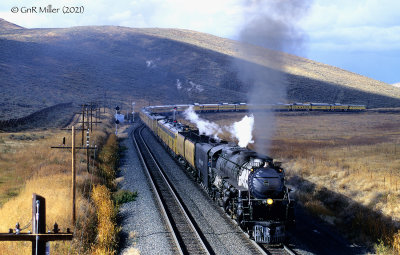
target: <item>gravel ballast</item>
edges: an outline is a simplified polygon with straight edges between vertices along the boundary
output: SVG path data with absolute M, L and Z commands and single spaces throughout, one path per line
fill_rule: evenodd
M 134 248 L 140 251 L 140 254 L 175 254 L 174 249 L 171 245 L 168 234 L 160 214 L 159 209 L 154 198 L 146 176 L 141 164 L 135 147 L 132 140 L 128 135 L 138 124 L 135 123 L 117 136 L 124 138 L 120 144 L 127 148 L 120 162 L 120 176 L 124 177 L 120 184 L 120 188 L 132 191 L 133 192 L 137 191 L 138 195 L 135 201 L 124 204 L 120 207 L 119 217 L 121 218 L 120 224 L 122 228 L 121 233 L 121 245 L 120 254 L 132 254 L 132 249 Z

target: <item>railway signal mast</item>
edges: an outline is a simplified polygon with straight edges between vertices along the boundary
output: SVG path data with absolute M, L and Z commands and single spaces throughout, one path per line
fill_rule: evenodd
M 120 110 L 119 106 L 116 106 L 115 110 L 116 110 L 115 118 L 116 128 L 115 135 L 119 134 L 118 133 L 118 124 L 120 123 L 118 119 L 119 111 Z
M 131 122 L 134 122 L 134 114 L 135 102 L 132 102 L 132 118 Z

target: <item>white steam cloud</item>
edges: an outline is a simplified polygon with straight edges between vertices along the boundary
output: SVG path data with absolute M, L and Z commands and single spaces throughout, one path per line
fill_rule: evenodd
M 238 140 L 238 145 L 241 147 L 246 147 L 250 143 L 255 143 L 252 139 L 252 134 L 254 123 L 254 115 L 251 114 L 250 116 L 244 116 L 241 121 L 236 122 L 231 125 L 228 129 L 232 136 Z
M 254 142 L 252 139 L 252 135 L 254 123 L 254 116 L 252 115 L 248 116 L 244 116 L 240 121 L 234 123 L 230 126 L 225 126 L 221 127 L 217 124 L 201 118 L 197 114 L 194 110 L 192 105 L 186 110 L 184 112 L 184 117 L 192 123 L 196 125 L 199 130 L 200 134 L 204 134 L 212 137 L 217 140 L 220 140 L 219 136 L 224 130 L 230 133 L 231 137 L 237 139 L 239 147 L 247 147 L 247 145 Z
M 212 137 L 215 139 L 220 140 L 218 136 L 218 134 L 222 133 L 222 129 L 220 128 L 218 124 L 209 121 L 201 118 L 197 115 L 193 108 L 193 106 L 191 106 L 186 110 L 184 112 L 184 117 L 188 120 L 196 125 L 199 130 L 200 134 L 204 134 Z

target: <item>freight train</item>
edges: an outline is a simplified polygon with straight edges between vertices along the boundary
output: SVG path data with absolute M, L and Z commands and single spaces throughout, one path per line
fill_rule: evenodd
M 240 227 L 253 239 L 259 243 L 282 243 L 285 239 L 286 229 L 294 224 L 294 201 L 290 197 L 290 190 L 285 184 L 285 173 L 280 163 L 267 156 L 258 153 L 254 151 L 221 141 L 216 141 L 207 136 L 202 135 L 186 126 L 158 113 L 150 112 L 146 106 L 140 113 L 141 120 L 181 163 L 185 165 L 213 200 L 217 201 L 226 213 L 237 222 Z
M 252 110 L 253 111 L 322 111 L 345 112 L 349 111 L 353 112 L 366 110 L 366 105 L 341 104 L 337 103 L 333 104 L 323 103 L 303 103 L 281 104 L 258 104 L 236 103 L 205 104 L 196 103 L 191 105 L 189 104 L 173 105 L 151 106 L 147 107 L 147 110 L 156 113 L 172 113 L 174 110 L 179 113 L 184 111 L 191 106 L 193 106 L 195 112 L 201 113 L 214 112 L 246 111 Z

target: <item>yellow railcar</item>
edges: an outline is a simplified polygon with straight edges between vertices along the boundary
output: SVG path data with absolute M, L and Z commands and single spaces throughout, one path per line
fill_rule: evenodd
M 184 112 L 186 110 L 191 106 L 189 105 L 185 104 L 187 105 L 175 105 L 174 107 L 178 113 Z
M 184 158 L 185 156 L 185 141 L 186 137 L 179 133 L 177 134 L 176 145 L 176 154 Z
M 235 111 L 235 104 L 223 103 L 219 105 L 219 111 Z
M 184 148 L 185 152 L 185 157 L 184 157 L 189 164 L 195 169 L 195 143 L 188 139 L 185 139 L 185 144 Z
M 173 124 L 168 122 L 165 120 L 160 120 L 159 123 L 158 128 L 159 136 L 164 143 L 176 154 L 176 140 L 178 132 L 173 129 Z
M 290 104 L 275 104 L 273 108 L 278 111 L 288 111 L 292 110 L 292 105 Z
M 149 123 L 150 124 L 149 127 L 155 134 L 158 134 L 158 121 L 159 121 L 165 118 L 165 116 L 155 115 L 156 116 L 150 115 L 149 118 L 150 118 Z
M 193 110 L 197 112 L 200 112 L 202 110 L 202 106 L 198 103 L 194 103 L 194 105 L 192 106 L 194 106 Z
M 152 111 L 150 112 L 157 113 L 168 113 L 173 111 L 174 106 L 170 105 L 163 105 L 161 106 L 152 106 L 152 107 L 148 109 Z
M 349 108 L 348 109 L 352 111 L 361 111 L 366 110 L 366 106 L 364 105 L 349 105 Z
M 325 103 L 311 103 L 311 110 L 314 111 L 330 111 L 330 105 Z
M 349 107 L 348 105 L 344 105 L 337 103 L 336 104 L 332 104 L 331 107 L 331 109 L 329 110 L 334 111 L 346 111 L 350 108 Z
M 238 111 L 247 111 L 249 109 L 247 104 L 245 103 L 238 103 L 240 104 L 236 104 L 235 110 Z
M 219 108 L 219 105 L 217 104 L 202 104 L 204 105 L 200 105 L 202 106 L 202 110 L 200 111 L 205 112 L 218 112 Z
M 311 105 L 309 104 L 298 103 L 294 103 L 292 106 L 292 110 L 295 111 L 309 111 L 311 109 Z

